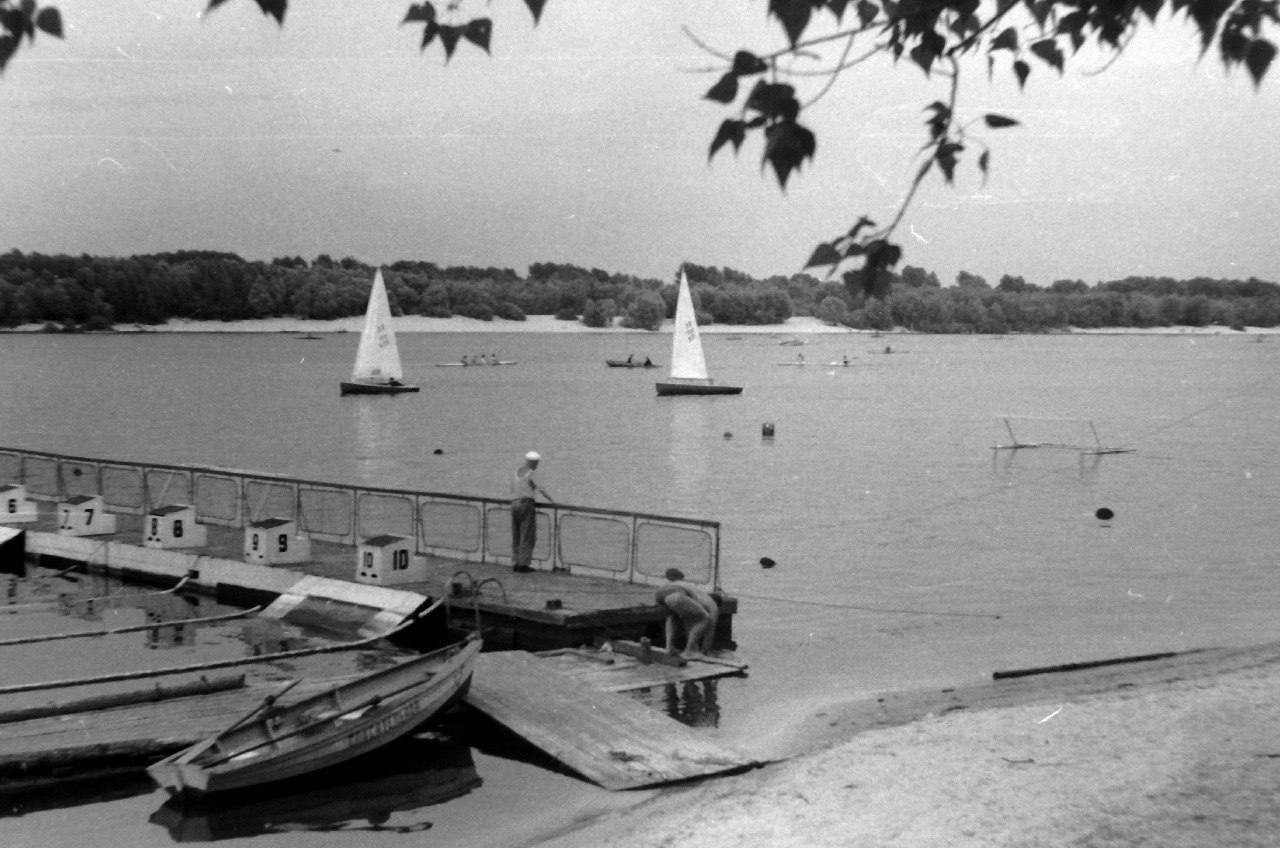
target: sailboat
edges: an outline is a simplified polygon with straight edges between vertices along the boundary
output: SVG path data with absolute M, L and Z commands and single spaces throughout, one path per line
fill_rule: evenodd
M 340 382 L 341 394 L 389 394 L 419 391 L 419 387 L 402 384 L 403 373 L 394 331 L 391 325 L 391 314 L 384 281 L 380 269 L 377 270 L 371 289 L 351 380 Z
M 709 379 L 686 274 L 682 267 L 676 308 L 669 381 L 656 383 L 658 396 L 685 395 L 721 395 L 740 394 L 743 387 L 718 384 Z

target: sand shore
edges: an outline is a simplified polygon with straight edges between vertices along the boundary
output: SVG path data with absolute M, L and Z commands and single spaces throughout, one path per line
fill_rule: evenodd
M 1280 643 L 1251 648 L 1192 652 L 1162 660 L 989 683 L 961 689 L 895 693 L 872 701 L 828 706 L 800 718 L 789 735 L 807 752 L 745 774 L 659 792 L 629 809 L 613 812 L 541 844 L 545 848 L 692 846 L 699 848 L 813 848 L 817 846 L 919 848 L 1066 846 L 1272 846 L 1280 843 L 1280 805 L 1274 801 L 1280 784 Z

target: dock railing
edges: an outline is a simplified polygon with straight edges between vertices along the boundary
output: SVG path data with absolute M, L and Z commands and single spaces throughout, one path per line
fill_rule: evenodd
M 79 495 L 100 496 L 110 513 L 143 516 L 168 505 L 192 506 L 199 524 L 238 528 L 273 517 L 296 522 L 299 530 L 314 539 L 353 546 L 374 536 L 393 535 L 414 539 L 416 553 L 508 565 L 511 561 L 510 502 L 504 499 L 340 484 L 223 468 L 104 460 L 0 447 L 0 485 L 25 485 L 31 499 L 57 503 Z M 535 567 L 643 584 L 661 583 L 668 568 L 680 568 L 687 580 L 719 590 L 720 522 L 559 504 L 538 504 Z

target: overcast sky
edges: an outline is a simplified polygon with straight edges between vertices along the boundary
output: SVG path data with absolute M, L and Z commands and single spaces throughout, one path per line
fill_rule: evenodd
M 420 27 L 399 27 L 409 0 L 293 0 L 282 30 L 249 0 L 234 0 L 203 18 L 201 0 L 56 0 L 68 29 L 64 42 L 43 36 L 0 76 L 0 180 L 7 208 L 0 218 L 0 250 L 118 256 L 181 249 L 229 250 L 249 259 L 327 254 L 381 264 L 403 259 L 526 270 L 530 262 L 555 261 L 667 279 L 682 259 L 765 276 L 798 272 L 815 244 L 847 229 L 863 213 L 887 222 L 907 189 L 924 139 L 922 107 L 947 91 L 910 64 L 868 63 L 847 75 L 801 119 L 819 135 L 817 157 L 782 190 L 759 169 L 759 140 L 750 140 L 736 160 L 726 149 L 708 164 L 707 147 L 727 109 L 704 99 L 713 61 L 680 31 L 683 24 L 719 50 L 777 48 L 782 36 L 763 21 L 765 3 L 550 1 L 537 28 L 519 0 L 477 5 L 496 21 L 491 58 L 465 42 L 446 66 L 439 44 L 419 53 Z M 1098 59 L 1085 58 L 1060 77 L 1036 61 L 1026 91 L 1019 93 L 1006 64 L 989 83 L 982 62 L 969 68 L 961 87 L 961 115 L 997 112 L 1019 118 L 1019 127 L 981 134 L 992 150 L 990 179 L 983 186 L 972 151 L 951 188 L 931 178 L 898 233 L 909 264 L 935 271 L 946 284 L 962 269 L 996 282 L 1006 272 L 1044 286 L 1058 279 L 1104 280 L 1133 275 L 1280 279 L 1280 170 L 1275 165 L 1280 99 L 1274 78 L 1256 90 L 1242 69 L 1227 74 L 1212 53 L 1197 63 L 1197 41 L 1181 21 L 1143 33 L 1105 74 Z

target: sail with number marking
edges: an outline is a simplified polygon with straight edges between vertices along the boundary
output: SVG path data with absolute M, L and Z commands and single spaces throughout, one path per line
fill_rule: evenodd
M 708 373 L 686 274 L 682 267 L 675 315 L 670 376 L 674 379 L 699 380 L 707 380 Z
M 368 383 L 388 383 L 393 380 L 400 381 L 403 377 L 402 367 L 391 319 L 389 302 L 380 268 L 375 275 L 370 295 L 352 377 L 352 381 Z

